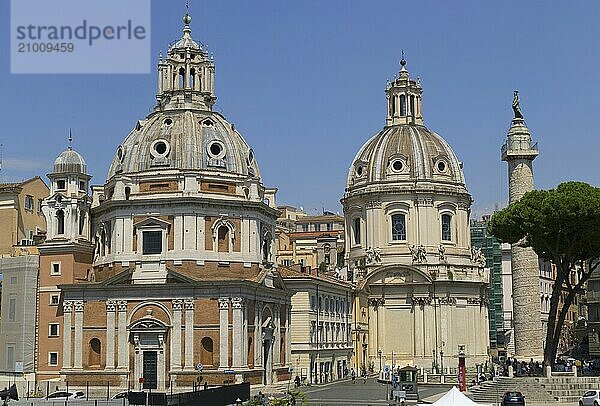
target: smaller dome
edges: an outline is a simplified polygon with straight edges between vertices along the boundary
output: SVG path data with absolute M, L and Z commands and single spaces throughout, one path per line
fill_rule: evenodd
M 70 147 L 61 153 L 55 160 L 53 169 L 53 173 L 78 173 L 87 174 L 87 166 L 85 161 L 83 157 L 77 152 Z
M 179 49 L 186 49 L 201 50 L 201 46 L 191 37 L 191 30 L 187 24 L 184 29 L 182 38 L 175 42 L 169 49 L 169 51 Z

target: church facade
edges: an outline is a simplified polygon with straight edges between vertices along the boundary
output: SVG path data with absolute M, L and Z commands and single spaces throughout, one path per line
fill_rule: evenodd
M 156 106 L 145 119 L 138 121 L 130 133 L 117 148 L 104 186 L 90 187 L 84 158 L 70 147 L 57 158 L 51 175 L 51 193 L 42 206 L 48 225 L 48 239 L 40 248 L 40 304 L 39 324 L 38 379 L 59 378 L 73 386 L 95 384 L 144 389 L 190 388 L 200 375 L 209 384 L 232 382 L 268 383 L 289 378 L 291 295 L 274 266 L 275 190 L 264 187 L 253 151 L 244 138 L 223 116 L 211 109 L 216 99 L 214 88 L 214 59 L 191 37 L 190 18 L 186 13 L 182 38 L 173 44 L 158 65 L 158 89 Z
M 420 82 L 411 78 L 403 60 L 400 74 L 386 87 L 387 117 L 385 127 L 365 143 L 352 162 L 342 203 L 345 215 L 346 253 L 351 275 L 357 285 L 353 313 L 353 334 L 355 361 L 359 368 L 379 370 L 381 365 L 396 366 L 413 365 L 436 371 L 457 365 L 458 347 L 464 348 L 468 364 L 483 363 L 488 359 L 488 326 L 487 291 L 490 271 L 484 268 L 485 259 L 479 250 L 470 246 L 469 215 L 472 199 L 467 190 L 461 164 L 447 141 L 424 126 L 422 111 L 422 88 Z

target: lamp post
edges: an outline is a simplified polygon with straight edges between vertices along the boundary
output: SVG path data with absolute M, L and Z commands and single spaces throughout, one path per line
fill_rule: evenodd
M 440 351 L 441 370 L 442 376 L 444 373 L 444 361 L 443 359 L 444 353 L 442 348 Z
M 382 367 L 382 351 L 380 350 L 378 350 L 378 354 L 380 366 L 380 371 L 379 371 L 381 375 Z

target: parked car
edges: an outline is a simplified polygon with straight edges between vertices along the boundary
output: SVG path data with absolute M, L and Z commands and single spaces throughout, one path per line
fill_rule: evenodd
M 80 399 L 85 398 L 85 394 L 81 391 L 73 392 L 61 391 L 58 391 L 51 393 L 44 398 L 47 400 L 54 400 L 75 399 Z
M 600 391 L 598 390 L 592 390 L 585 392 L 579 401 L 579 406 L 599 406 L 600 404 Z
M 502 406 L 525 406 L 525 401 L 524 397 L 521 392 L 515 391 L 511 391 L 509 392 L 505 392 L 502 398 L 502 402 L 501 403 Z
M 119 392 L 113 396 L 110 398 L 114 400 L 117 399 L 121 399 L 123 398 L 127 399 L 129 394 L 129 391 L 123 391 Z
M 129 400 L 131 396 L 140 396 L 144 397 L 146 394 L 146 392 L 140 391 L 121 391 L 110 398 L 114 400 L 124 398 Z

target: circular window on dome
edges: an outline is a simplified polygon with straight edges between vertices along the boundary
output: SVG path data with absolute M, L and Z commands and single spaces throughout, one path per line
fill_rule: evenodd
M 443 172 L 442 173 L 446 171 L 447 167 L 446 163 L 442 161 L 439 161 L 437 164 L 437 168 L 439 172 Z
M 207 150 L 210 157 L 216 159 L 220 159 L 224 157 L 225 153 L 224 145 L 221 142 L 217 141 L 212 141 L 208 146 Z
M 173 124 L 173 120 L 170 118 L 166 118 L 163 123 L 164 123 L 165 126 L 169 127 Z
M 251 164 L 254 162 L 254 155 L 252 150 L 250 150 L 248 154 L 248 163 Z
M 405 166 L 402 160 L 398 159 L 397 159 L 393 161 L 391 165 L 392 170 L 396 172 L 400 172 L 403 171 Z
M 166 140 L 160 139 L 154 141 L 151 146 L 151 155 L 156 158 L 162 158 L 166 157 L 169 153 L 170 152 L 170 148 L 169 144 Z
M 358 166 L 355 171 L 356 171 L 356 175 L 360 177 L 364 174 L 365 170 L 364 166 Z
M 117 156 L 119 161 L 122 162 L 124 157 L 124 151 L 122 146 L 119 146 L 117 150 Z

